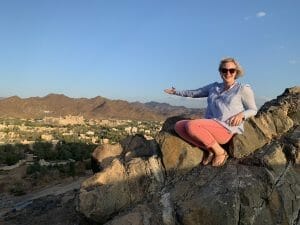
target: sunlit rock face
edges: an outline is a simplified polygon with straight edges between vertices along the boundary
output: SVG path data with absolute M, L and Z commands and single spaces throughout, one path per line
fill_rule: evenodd
M 251 118 L 244 123 L 245 129 L 244 134 L 235 136 L 232 141 L 229 151 L 233 157 L 238 158 L 242 158 L 251 154 L 258 149 L 270 142 L 271 140 L 280 138 L 284 134 L 300 124 L 300 93 L 300 87 L 293 87 L 295 88 L 286 89 L 284 93 L 273 100 L 264 104 L 261 108 L 258 113 L 256 117 Z
M 89 220 L 100 224 L 111 225 L 121 224 L 148 225 L 155 225 L 159 224 L 168 225 L 229 225 L 238 224 L 242 225 L 283 224 L 293 225 L 300 224 L 300 161 L 299 146 L 300 140 L 299 111 L 300 88 L 296 87 L 287 90 L 276 99 L 266 103 L 255 117 L 248 119 L 245 123 L 245 133 L 234 137 L 228 147 L 231 156 L 225 165 L 219 168 L 201 165 L 203 151 L 188 144 L 176 135 L 173 128 L 176 121 L 184 118 L 173 117 L 166 120 L 161 131 L 154 142 L 144 139 L 140 136 L 130 136 L 111 154 L 105 153 L 109 160 L 99 156 L 104 164 L 100 171 L 82 183 L 79 195 L 77 208 L 80 214 Z

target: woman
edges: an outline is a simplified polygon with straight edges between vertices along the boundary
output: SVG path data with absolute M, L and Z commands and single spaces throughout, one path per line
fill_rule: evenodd
M 193 90 L 177 91 L 174 87 L 164 90 L 166 93 L 186 97 L 198 98 L 207 97 L 207 107 L 205 117 L 205 119 L 185 120 L 178 121 L 175 125 L 175 130 L 177 134 L 188 142 L 198 147 L 203 148 L 209 152 L 204 159 L 202 164 L 206 165 L 212 162 L 212 166 L 218 167 L 224 165 L 228 157 L 227 153 L 220 145 L 228 142 L 234 134 L 240 134 L 244 131 L 243 126 L 243 121 L 248 118 L 255 115 L 257 111 L 253 92 L 250 86 L 246 84 L 244 85 L 235 81 L 244 74 L 242 68 L 236 60 L 232 58 L 226 58 L 220 61 L 219 68 L 220 75 L 223 81 L 222 83 L 215 82 L 203 87 Z

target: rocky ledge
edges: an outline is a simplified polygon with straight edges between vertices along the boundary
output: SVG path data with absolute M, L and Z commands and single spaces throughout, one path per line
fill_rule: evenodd
M 99 171 L 82 183 L 78 198 L 77 211 L 92 223 L 110 225 L 155 225 L 159 224 L 172 225 L 263 225 L 269 224 L 296 225 L 300 224 L 300 158 L 299 154 L 300 128 L 300 112 L 299 108 L 300 94 L 300 87 L 295 87 L 286 90 L 283 94 L 263 106 L 256 117 L 250 119 L 245 122 L 245 133 L 234 137 L 227 147 L 231 156 L 225 166 L 218 168 L 201 165 L 203 151 L 188 144 L 174 134 L 173 127 L 174 123 L 182 118 L 178 117 L 168 118 L 155 141 L 149 141 L 140 136 L 129 137 L 117 146 L 106 145 L 97 149 Z

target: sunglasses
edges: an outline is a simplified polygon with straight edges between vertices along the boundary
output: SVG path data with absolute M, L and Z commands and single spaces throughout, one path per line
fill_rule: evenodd
M 222 68 L 220 71 L 222 72 L 220 73 L 227 74 L 228 70 L 230 73 L 231 74 L 232 74 L 236 72 L 237 70 L 235 68 L 225 69 L 227 68 Z

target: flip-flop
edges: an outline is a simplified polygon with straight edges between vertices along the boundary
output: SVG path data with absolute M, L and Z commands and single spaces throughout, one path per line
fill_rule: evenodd
M 212 166 L 215 167 L 219 167 L 223 166 L 226 162 L 229 156 L 226 151 L 225 153 L 224 151 L 224 153 L 219 155 L 215 155 L 214 159 L 212 161 Z M 223 161 L 218 165 L 216 165 L 215 160 L 219 157 L 224 157 Z
M 206 154 L 208 155 L 202 160 L 202 164 L 204 165 L 208 165 L 213 159 L 214 157 L 214 153 L 210 151 Z

